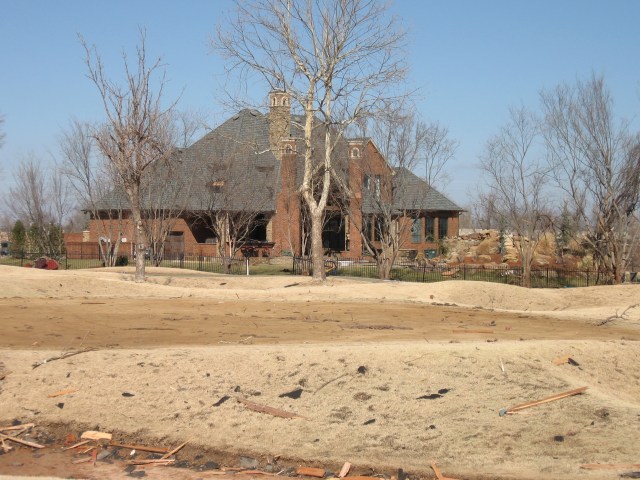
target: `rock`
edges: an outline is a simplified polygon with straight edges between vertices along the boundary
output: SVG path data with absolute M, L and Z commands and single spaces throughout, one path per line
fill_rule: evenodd
M 259 463 L 257 459 L 249 457 L 243 456 L 241 456 L 239 460 L 239 465 L 241 468 L 248 469 L 256 469 L 259 465 Z

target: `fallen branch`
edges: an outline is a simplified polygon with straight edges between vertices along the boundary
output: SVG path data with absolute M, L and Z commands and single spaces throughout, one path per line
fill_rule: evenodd
M 299 475 L 320 478 L 324 478 L 326 473 L 325 469 L 321 468 L 307 467 L 298 467 L 295 474 Z
M 345 462 L 338 475 L 338 478 L 343 478 L 347 476 L 351 468 L 352 464 L 349 462 Z
M 32 366 L 33 369 L 52 361 L 63 359 L 83 353 L 96 350 L 96 349 L 92 347 L 88 348 L 82 350 L 67 352 L 55 357 L 51 357 L 44 360 L 40 362 L 35 362 Z
M 640 468 L 640 463 L 634 463 L 636 464 L 631 463 L 609 464 L 601 464 L 595 463 L 597 464 L 584 464 L 580 465 L 580 468 L 585 469 L 593 470 L 598 469 L 631 469 Z
M 444 476 L 438 467 L 437 468 L 436 462 L 431 462 L 431 467 L 433 470 L 438 480 L 457 480 L 450 477 L 448 477 Z
M 7 372 L 0 373 L 0 381 L 4 380 L 8 375 L 12 373 L 11 371 L 5 371 Z
M 626 320 L 627 320 L 626 315 L 627 311 L 636 307 L 640 306 L 640 304 L 633 304 L 635 305 L 631 305 L 624 310 L 621 314 L 618 314 L 618 313 L 617 309 L 615 314 L 595 324 L 597 326 L 602 326 L 619 319 Z
M 144 451 L 154 453 L 159 453 L 164 454 L 169 452 L 169 449 L 165 447 L 151 447 L 139 445 L 127 444 L 123 444 L 114 442 L 110 442 L 109 446 L 120 448 L 125 448 L 133 450 Z
M 19 438 L 7 435 L 0 433 L 0 439 L 10 440 L 10 441 L 34 448 L 40 449 L 45 448 L 44 446 L 36 443 L 23 440 Z
M 349 373 L 345 373 L 326 382 L 317 389 L 315 390 L 314 394 L 316 393 L 328 385 L 336 381 L 349 375 L 351 375 Z
M 554 401 L 571 396 L 577 395 L 582 393 L 587 390 L 587 386 L 569 391 L 557 394 L 540 400 L 529 402 L 522 404 L 506 409 L 500 410 L 500 415 L 503 416 L 510 413 L 517 412 L 521 410 L 529 408 Z
M 260 413 L 264 413 L 283 418 L 295 418 L 308 419 L 308 418 L 289 412 L 275 408 L 264 405 L 258 404 L 241 397 L 235 397 L 238 402 L 243 404 L 246 408 Z

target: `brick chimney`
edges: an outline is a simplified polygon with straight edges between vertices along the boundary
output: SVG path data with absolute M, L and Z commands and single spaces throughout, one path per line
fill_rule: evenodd
M 270 108 L 269 115 L 269 125 L 270 147 L 277 159 L 281 159 L 283 148 L 283 140 L 288 140 L 290 136 L 290 117 L 291 113 L 290 96 L 287 92 L 280 90 L 274 90 L 269 93 L 269 104 Z

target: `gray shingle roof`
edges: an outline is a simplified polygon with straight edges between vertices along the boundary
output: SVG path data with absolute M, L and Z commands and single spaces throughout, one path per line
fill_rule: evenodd
M 394 203 L 396 208 L 409 210 L 413 209 L 417 210 L 436 211 L 463 211 L 463 209 L 424 181 L 406 168 L 395 168 L 394 183 Z

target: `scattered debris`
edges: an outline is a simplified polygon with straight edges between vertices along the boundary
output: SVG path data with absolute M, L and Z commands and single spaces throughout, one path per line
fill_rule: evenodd
M 288 288 L 296 286 L 300 285 L 299 284 L 298 282 L 290 284 L 284 286 L 283 288 Z
M 579 363 L 572 358 L 571 356 L 565 356 L 554 359 L 553 362 L 556 365 L 561 365 L 567 363 L 573 366 L 579 366 Z
M 48 358 L 40 362 L 36 362 L 32 364 L 32 368 L 34 369 L 49 362 L 62 359 L 68 358 L 79 354 L 88 352 L 96 350 L 95 348 L 91 347 L 90 348 L 86 348 L 82 350 L 66 352 L 58 356 Z
M 326 472 L 325 470 L 321 468 L 305 467 L 298 467 L 295 474 L 300 475 L 313 477 L 320 478 L 324 478 Z
M 441 396 L 443 395 L 435 393 L 433 394 L 429 394 L 421 396 L 416 398 L 418 400 L 424 399 L 433 400 L 439 398 L 443 397 Z
M 81 439 L 96 440 L 109 440 L 109 442 L 112 438 L 112 434 L 110 433 L 95 431 L 86 431 L 81 434 Z
M 217 402 L 213 404 L 214 407 L 218 407 L 231 398 L 230 396 L 226 395 L 222 397 L 217 401 Z
M 595 324 L 597 326 L 603 326 L 609 323 L 619 319 L 624 320 L 629 320 L 626 316 L 627 312 L 631 309 L 638 307 L 640 304 L 633 304 L 635 305 L 631 305 L 624 310 L 620 315 L 617 310 L 615 314 Z
M 128 392 L 123 392 L 122 395 L 124 397 L 131 397 L 135 396 L 135 394 Z
M 347 476 L 351 468 L 351 463 L 347 462 L 345 462 L 340 471 L 338 475 L 338 478 L 343 478 Z
M 587 390 L 587 386 L 554 395 L 540 400 L 529 402 L 522 404 L 506 409 L 502 409 L 498 412 L 500 416 L 504 416 L 507 414 L 517 412 L 524 409 L 540 405 L 571 396 L 577 395 L 582 393 Z
M 365 374 L 367 371 L 368 370 L 366 366 L 359 366 L 357 370 L 357 373 L 361 374 Z
M 286 418 L 294 418 L 309 419 L 305 417 L 294 413 L 263 405 L 258 404 L 241 397 L 235 397 L 238 402 L 243 404 L 246 408 L 260 413 L 264 413 L 279 417 Z
M 47 395 L 48 398 L 53 398 L 77 392 L 79 390 L 75 389 L 66 389 L 64 390 L 63 390 L 50 394 Z
M 10 436 L 5 434 L 0 433 L 0 439 L 4 440 L 8 440 L 19 444 L 33 448 L 40 449 L 45 448 L 44 446 L 39 444 L 21 439 L 14 436 Z
M 290 392 L 284 393 L 279 395 L 279 398 L 283 398 L 285 397 L 294 399 L 298 399 L 300 398 L 302 393 L 303 393 L 303 389 L 299 388 Z
M 65 404 L 63 403 L 65 402 L 60 402 L 55 405 L 60 409 L 63 409 Z
M 19 424 L 10 426 L 0 427 L 0 432 L 9 431 L 22 430 L 24 431 L 29 429 L 35 427 L 35 423 L 27 423 L 25 424 Z
M 555 437 L 554 435 L 554 441 L 559 442 L 564 442 L 564 436 L 560 435 L 556 435 Z
M 7 372 L 0 373 L 0 381 L 4 380 L 8 375 L 12 373 L 11 371 L 5 371 Z
M 129 460 L 125 462 L 128 465 L 155 465 L 157 464 L 162 465 L 167 465 L 175 463 L 175 459 L 138 459 L 134 460 Z
M 630 472 L 624 473 L 619 476 L 622 478 L 640 478 L 640 471 L 636 471 L 634 472 Z
M 444 476 L 441 471 L 438 467 L 437 467 L 436 462 L 431 461 L 431 467 L 433 470 L 438 480 L 456 480 L 452 478 Z
M 362 424 L 365 425 L 369 425 L 374 423 L 377 421 L 374 419 L 370 419 L 366 421 Z

